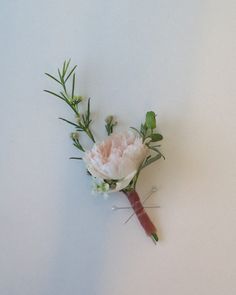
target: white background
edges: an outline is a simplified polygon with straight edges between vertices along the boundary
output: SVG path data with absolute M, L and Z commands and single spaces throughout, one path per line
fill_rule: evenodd
M 0 295 L 124 295 L 128 294 L 197 295 L 233 295 L 236 291 L 236 159 L 235 154 L 236 140 L 235 61 L 236 5 L 234 0 L 168 0 L 122 0 L 118 1 L 72 0 L 39 0 L 2 0 L 0 16 L 1 51 L 0 66 L 1 93 L 0 116 L 1 153 L 0 160 Z M 138 126 L 143 119 L 146 111 L 153 110 L 158 113 L 158 128 L 165 138 L 161 147 L 167 161 L 162 160 L 143 172 L 137 189 L 143 197 L 154 184 L 159 189 L 149 204 L 161 204 L 161 209 L 148 210 L 158 228 L 160 241 L 157 247 L 145 235 L 135 218 L 126 225 L 122 224 L 131 212 L 111 212 L 112 205 L 128 205 L 124 195 L 116 193 L 107 200 L 91 195 L 90 178 L 86 175 L 83 163 L 69 160 L 69 156 L 79 156 L 68 136 L 73 129 L 57 119 L 60 115 L 73 120 L 71 112 L 62 102 L 41 91 L 46 88 L 57 90 L 56 85 L 44 76 L 45 71 L 54 73 L 63 60 L 70 57 L 78 66 L 78 83 L 79 93 L 92 98 L 93 115 L 96 122 L 94 129 L 97 138 L 104 138 L 103 121 L 107 114 L 116 114 L 120 122 L 120 130 L 133 126 Z

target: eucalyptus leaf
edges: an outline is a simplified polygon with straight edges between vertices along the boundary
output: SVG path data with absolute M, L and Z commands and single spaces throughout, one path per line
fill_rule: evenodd
M 155 142 L 160 141 L 164 138 L 163 137 L 161 134 L 155 133 L 153 134 L 151 134 L 150 137 L 152 142 Z

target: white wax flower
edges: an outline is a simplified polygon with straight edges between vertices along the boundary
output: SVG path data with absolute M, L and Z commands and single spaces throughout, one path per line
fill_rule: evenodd
M 116 188 L 112 191 L 118 191 L 126 187 L 130 182 L 137 172 L 139 167 L 146 157 L 148 152 L 148 149 L 145 144 L 142 143 L 142 138 L 138 137 L 134 133 L 130 131 L 131 132 L 118 133 L 114 133 L 106 138 L 104 141 L 99 144 L 94 144 L 91 150 L 86 152 L 84 158 L 88 171 L 95 177 L 100 179 L 109 180 L 117 180 Z

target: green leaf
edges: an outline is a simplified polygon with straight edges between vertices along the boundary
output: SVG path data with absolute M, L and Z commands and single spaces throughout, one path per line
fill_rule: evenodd
M 65 69 L 65 73 L 66 73 L 70 64 L 71 60 L 70 58 L 66 64 Z
M 84 114 L 81 115 L 81 120 L 84 126 L 86 127 L 86 119 Z
M 84 160 L 82 159 L 84 158 L 78 157 L 71 157 L 69 159 Z
M 156 133 L 155 134 L 151 134 L 150 137 L 152 142 L 156 142 L 162 140 L 163 138 L 164 137 L 160 134 Z
M 61 84 L 61 82 L 53 76 L 48 73 L 45 73 L 45 75 L 46 75 L 57 82 L 57 83 Z
M 58 74 L 61 82 L 64 82 L 63 81 L 62 76 L 58 67 Z M 62 84 L 64 83 L 60 83 Z
M 154 112 L 152 111 L 150 111 L 146 113 L 146 119 L 145 123 L 148 129 L 155 129 L 156 127 L 156 120 L 155 116 L 156 116 Z
M 72 87 L 72 98 L 74 98 L 74 94 L 75 82 L 75 73 L 73 74 Z
M 141 123 L 140 132 L 145 139 L 147 132 L 147 128 L 148 130 L 146 123 L 144 124 Z
M 48 90 L 44 90 L 44 92 L 46 92 L 59 98 L 63 100 L 64 101 L 66 100 L 61 96 L 53 92 Z
M 73 143 L 74 146 L 80 150 L 84 152 L 85 152 L 85 151 L 79 142 L 80 141 L 77 141 Z
M 65 81 L 66 82 L 74 71 L 76 69 L 77 65 L 75 65 L 70 72 L 66 78 Z
M 64 93 L 62 92 L 60 92 L 61 96 L 64 96 L 62 97 L 66 100 L 68 100 L 68 99 Z
M 88 103 L 87 114 L 88 120 L 89 122 L 90 114 L 90 102 L 91 98 L 88 99 Z
M 162 157 L 165 159 L 164 155 L 155 147 L 148 145 L 147 145 L 149 149 L 150 149 L 156 152 Z
M 63 78 L 66 72 L 65 70 L 66 66 L 66 61 L 64 61 L 62 70 L 62 74 Z
M 156 156 L 150 158 L 145 162 L 141 168 L 143 169 L 144 168 L 153 163 L 162 157 L 162 155 L 161 154 L 157 154 Z
M 84 129 L 80 128 L 80 126 L 66 119 L 59 117 L 60 120 L 67 122 L 67 123 L 72 125 L 76 127 L 79 131 L 82 131 Z

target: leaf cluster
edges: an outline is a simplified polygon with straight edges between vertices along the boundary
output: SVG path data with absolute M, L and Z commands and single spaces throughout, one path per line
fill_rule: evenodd
M 163 136 L 159 133 L 156 132 L 156 114 L 152 111 L 150 111 L 146 113 L 146 115 L 145 122 L 140 124 L 140 130 L 136 129 L 138 128 L 130 127 L 137 132 L 142 139 L 143 143 L 147 146 L 150 151 L 150 156 L 146 157 L 142 164 L 140 166 L 138 171 L 136 175 L 130 184 L 131 185 L 127 188 L 130 189 L 135 189 L 136 184 L 141 170 L 153 163 L 161 158 L 165 158 L 163 154 L 159 151 L 158 147 L 160 147 L 160 145 L 155 145 L 155 144 L 163 139 Z

